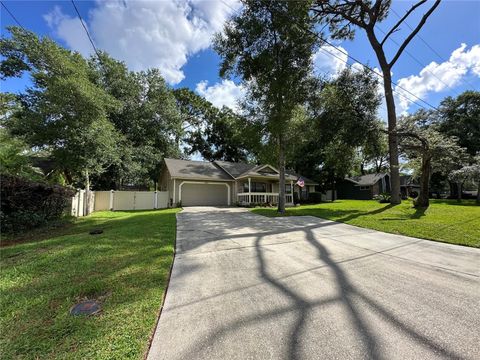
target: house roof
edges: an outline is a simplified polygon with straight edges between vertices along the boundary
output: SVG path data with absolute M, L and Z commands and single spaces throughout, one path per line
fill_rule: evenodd
M 369 174 L 358 176 L 347 178 L 345 178 L 345 180 L 350 181 L 360 186 L 370 186 L 375 184 L 376 183 L 388 174 L 384 173 L 380 173 L 378 174 Z
M 237 163 L 225 161 L 214 161 L 214 162 L 235 178 L 239 177 L 242 174 L 247 172 L 256 167 L 257 166 L 253 164 L 243 163 Z
M 165 164 L 172 178 L 189 178 L 194 179 L 217 180 L 233 180 L 231 176 L 221 168 L 212 162 L 198 161 L 184 160 L 165 158 Z
M 295 180 L 301 178 L 304 180 L 305 184 L 312 185 L 318 185 L 318 183 L 297 173 L 296 173 L 292 170 L 287 169 L 286 172 L 286 173 L 295 178 Z
M 278 171 L 269 165 L 257 165 L 245 163 L 236 163 L 224 161 L 215 161 L 211 162 L 184 160 L 165 158 L 165 164 L 172 178 L 188 178 L 192 179 L 225 181 L 248 177 L 256 177 L 278 179 Z M 297 174 L 292 171 L 286 170 L 286 181 L 296 181 L 300 176 L 304 180 L 306 184 L 315 185 L 316 183 L 311 180 Z M 274 172 L 267 172 L 261 171 L 267 167 L 271 168 Z

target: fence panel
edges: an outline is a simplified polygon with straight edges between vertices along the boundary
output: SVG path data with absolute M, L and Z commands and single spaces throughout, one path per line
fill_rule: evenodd
M 85 212 L 85 190 L 79 190 L 77 194 L 78 194 L 76 208 L 76 216 L 79 217 L 84 216 Z
M 168 191 L 157 191 L 157 204 L 156 208 L 167 208 L 169 203 L 169 195 Z
M 111 191 L 95 191 L 95 202 L 94 209 L 95 211 L 110 210 L 111 207 L 110 200 L 112 193 Z
M 78 190 L 74 197 L 72 197 L 71 210 L 71 215 L 77 217 L 84 216 L 94 211 L 111 210 L 147 210 L 152 209 L 167 208 L 169 204 L 169 191 L 89 191 L 90 200 L 89 205 L 89 209 L 86 209 L 86 194 L 85 190 Z
M 84 214 L 84 216 L 94 212 L 95 209 L 94 209 L 96 194 L 97 193 L 93 191 L 89 191 L 88 194 L 89 199 L 87 203 L 87 198 L 85 195 L 85 207 L 86 211 Z M 88 209 L 87 207 L 88 205 Z
M 72 198 L 71 211 L 71 215 L 76 217 L 79 216 L 80 216 L 79 211 L 79 209 L 83 209 L 83 201 L 81 204 L 79 201 L 81 191 L 77 191 L 73 197 Z
M 135 192 L 133 191 L 116 191 L 114 192 L 113 203 L 113 210 L 134 210 L 135 208 Z
M 155 207 L 155 192 L 141 191 L 137 191 L 139 192 L 135 192 L 135 196 L 134 207 L 135 210 L 141 210 L 154 209 Z

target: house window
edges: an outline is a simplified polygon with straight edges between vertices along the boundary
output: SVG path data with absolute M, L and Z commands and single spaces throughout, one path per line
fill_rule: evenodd
M 291 192 L 292 188 L 290 184 L 286 184 L 285 187 L 285 193 L 287 194 L 291 194 Z
M 266 192 L 266 183 L 252 182 L 251 183 L 251 192 Z M 245 184 L 244 182 L 243 188 L 244 192 L 248 193 L 249 189 L 249 186 L 247 181 Z
M 371 188 L 368 186 L 360 186 L 360 190 L 368 190 Z

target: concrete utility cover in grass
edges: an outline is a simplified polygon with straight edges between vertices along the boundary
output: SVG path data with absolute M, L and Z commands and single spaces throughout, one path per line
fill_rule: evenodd
M 70 314 L 75 316 L 78 315 L 95 315 L 99 313 L 101 309 L 100 304 L 93 300 L 89 300 L 77 304 L 72 307 L 70 311 Z

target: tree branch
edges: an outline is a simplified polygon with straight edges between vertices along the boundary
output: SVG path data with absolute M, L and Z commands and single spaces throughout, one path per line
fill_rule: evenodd
M 405 14 L 390 30 L 385 36 L 383 40 L 382 40 L 380 44 L 383 46 L 383 45 L 389 36 L 394 33 L 397 29 L 414 10 L 425 3 L 428 0 L 423 0 L 419 2 L 411 7 Z
M 321 3 L 317 5 L 321 6 L 320 7 L 320 10 L 313 8 L 311 10 L 318 15 L 322 16 L 326 13 L 327 14 L 338 16 L 338 15 L 342 17 L 351 23 L 360 27 L 360 28 L 364 28 L 365 24 L 362 23 L 347 13 L 347 10 L 336 10 L 332 7 L 327 4 Z
M 419 31 L 425 23 L 427 19 L 433 12 L 438 6 L 440 4 L 441 0 L 436 0 L 432 7 L 425 13 L 417 26 L 408 37 L 407 37 L 398 50 L 396 54 L 393 58 L 389 64 L 390 69 L 393 65 L 398 59 L 403 51 L 409 43 L 413 38 Z M 426 0 L 421 0 L 424 1 Z

